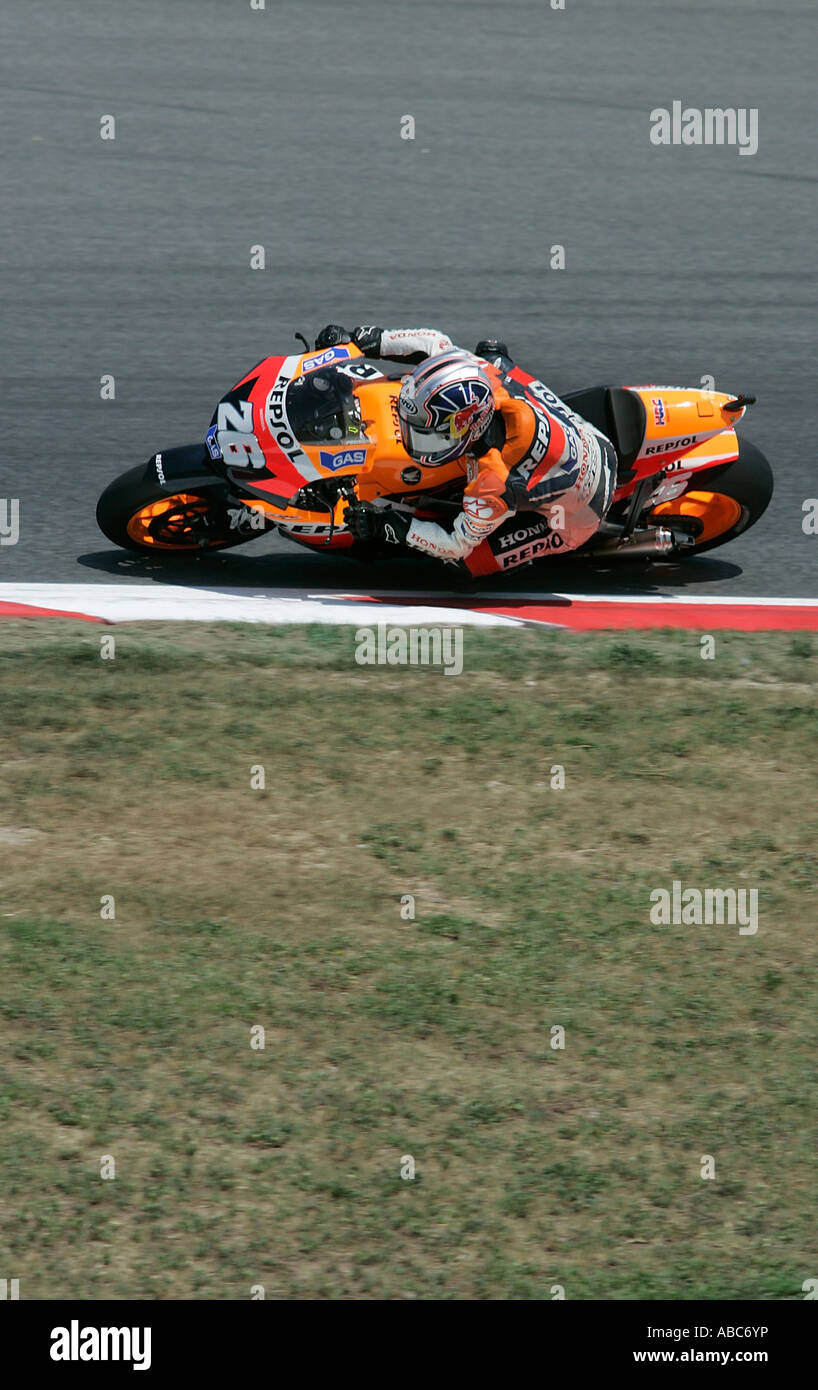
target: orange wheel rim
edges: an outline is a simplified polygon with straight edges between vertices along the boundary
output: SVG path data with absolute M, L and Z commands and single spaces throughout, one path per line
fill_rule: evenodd
M 181 493 L 159 499 L 140 508 L 131 518 L 126 527 L 128 537 L 143 547 L 168 550 L 183 550 L 198 548 L 199 534 L 195 525 L 196 519 L 206 515 L 211 505 L 204 499 L 194 494 Z
M 675 516 L 693 518 L 701 521 L 703 530 L 695 537 L 697 545 L 705 543 L 732 529 L 742 517 L 742 506 L 733 498 L 724 494 L 700 491 L 690 491 L 679 497 L 657 505 L 652 510 L 652 517 L 670 519 Z

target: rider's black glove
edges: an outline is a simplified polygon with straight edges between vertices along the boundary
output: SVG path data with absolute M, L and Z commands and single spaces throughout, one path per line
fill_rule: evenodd
M 474 351 L 476 356 L 481 357 L 493 362 L 498 357 L 504 357 L 511 360 L 510 354 L 507 345 L 500 340 L 489 339 L 487 340 L 480 340 L 477 344 Z
M 364 355 L 376 358 L 380 356 L 382 328 L 376 326 L 359 326 L 352 329 L 351 339 Z
M 376 326 L 360 326 L 355 328 L 350 332 L 340 325 L 334 324 L 328 324 L 320 331 L 315 340 L 315 350 L 321 350 L 342 343 L 353 342 L 363 354 L 375 357 L 380 356 L 380 349 L 382 329 Z
M 315 350 L 322 350 L 340 343 L 350 342 L 352 335 L 342 326 L 334 324 L 329 324 L 320 331 L 315 340 Z
M 353 538 L 358 541 L 382 541 L 397 544 L 404 543 L 411 524 L 411 517 L 395 510 L 376 508 L 371 502 L 357 501 L 347 505 L 344 520 Z

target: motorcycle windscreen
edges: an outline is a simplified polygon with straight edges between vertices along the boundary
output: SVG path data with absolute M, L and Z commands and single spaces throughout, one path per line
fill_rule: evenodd
M 346 444 L 354 445 L 368 442 L 352 382 L 348 376 L 334 368 L 330 367 L 297 378 L 287 387 L 285 408 L 290 427 L 297 440 L 303 445 L 325 444 L 331 446 Z

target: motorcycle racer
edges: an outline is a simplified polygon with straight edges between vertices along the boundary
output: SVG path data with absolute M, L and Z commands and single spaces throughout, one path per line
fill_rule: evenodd
M 329 324 L 316 339 L 317 348 L 350 339 L 366 357 L 394 359 L 416 365 L 403 381 L 397 404 L 403 447 L 416 462 L 432 468 L 462 457 L 469 477 L 451 533 L 439 524 L 361 501 L 350 503 L 344 518 L 356 539 L 401 543 L 448 562 L 467 561 L 473 550 L 491 535 L 502 546 L 506 531 L 514 532 L 516 512 L 537 512 L 549 522 L 537 549 L 572 551 L 594 536 L 612 500 L 616 485 L 616 452 L 611 441 L 539 382 L 528 380 L 525 386 L 513 378 L 514 365 L 504 344 L 491 339 L 479 342 L 473 355 L 456 347 L 445 333 L 430 329 L 386 329 L 364 325 L 349 332 Z

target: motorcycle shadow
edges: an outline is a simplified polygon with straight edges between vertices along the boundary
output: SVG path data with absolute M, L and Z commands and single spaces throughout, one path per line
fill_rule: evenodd
M 220 590 L 289 591 L 320 588 L 323 592 L 352 593 L 406 593 L 441 596 L 522 595 L 552 593 L 644 595 L 683 591 L 688 588 L 726 584 L 742 576 L 741 566 L 708 555 L 677 562 L 556 560 L 478 579 L 452 568 L 451 573 L 442 572 L 439 562 L 411 557 L 365 565 L 335 556 L 297 552 L 288 545 L 286 549 L 251 555 L 232 552 L 192 557 L 145 556 L 111 549 L 77 556 L 78 564 L 124 582 L 152 582 L 170 586 L 196 587 Z

